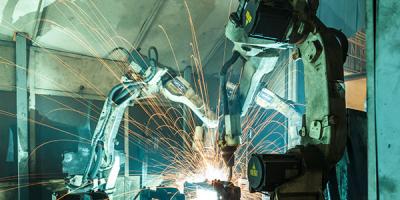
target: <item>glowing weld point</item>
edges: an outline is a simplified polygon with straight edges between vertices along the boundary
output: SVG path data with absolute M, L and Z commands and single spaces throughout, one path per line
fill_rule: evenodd
M 218 196 L 216 191 L 210 190 L 201 189 L 197 189 L 196 192 L 196 196 L 195 200 L 218 200 Z

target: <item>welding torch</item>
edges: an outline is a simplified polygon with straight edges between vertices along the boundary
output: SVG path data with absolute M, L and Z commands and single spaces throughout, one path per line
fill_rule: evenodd
M 232 177 L 233 173 L 234 160 L 235 160 L 234 154 L 237 148 L 241 143 L 240 139 L 241 133 L 241 122 L 240 118 L 241 114 L 241 108 L 238 95 L 232 95 L 228 99 L 227 84 L 227 72 L 233 65 L 241 56 L 239 52 L 234 51 L 232 56 L 223 66 L 220 73 L 220 90 L 221 106 L 223 114 L 221 125 L 222 129 L 219 133 L 219 139 L 218 144 L 220 148 L 222 157 L 226 165 L 229 169 L 228 181 L 230 181 Z

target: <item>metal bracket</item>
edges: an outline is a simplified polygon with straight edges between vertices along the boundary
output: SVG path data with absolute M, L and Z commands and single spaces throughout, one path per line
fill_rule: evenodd
M 309 136 L 314 139 L 320 140 L 325 136 L 329 136 L 330 134 L 330 132 L 328 132 L 335 123 L 335 117 L 333 116 L 326 116 L 324 117 L 323 117 L 322 121 L 316 120 L 311 123 L 310 131 Z
M 322 125 L 320 121 L 313 121 L 311 124 L 309 135 L 312 138 L 320 140 L 322 137 Z

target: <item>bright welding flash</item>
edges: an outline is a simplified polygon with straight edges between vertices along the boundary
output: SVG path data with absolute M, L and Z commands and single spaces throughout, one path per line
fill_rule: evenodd
M 196 197 L 195 200 L 218 200 L 218 195 L 216 191 L 204 189 L 197 189 L 196 193 Z
M 208 166 L 205 173 L 205 176 L 207 180 L 217 180 L 226 181 L 226 174 L 224 170 L 222 169 L 217 168 L 212 166 Z

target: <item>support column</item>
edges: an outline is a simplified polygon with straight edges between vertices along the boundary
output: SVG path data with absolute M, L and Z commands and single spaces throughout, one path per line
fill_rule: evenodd
M 366 0 L 366 7 L 367 19 L 366 34 L 367 38 L 366 43 L 367 50 L 366 54 L 367 62 L 367 108 L 368 130 L 368 142 L 367 146 L 368 158 L 368 200 L 379 200 L 378 179 L 377 142 L 376 117 L 376 84 L 375 80 L 376 74 L 375 70 L 376 70 L 375 62 L 376 52 L 376 29 L 377 1 L 373 0 Z
M 368 136 L 368 140 L 369 167 L 368 171 L 370 174 L 368 182 L 370 195 L 368 199 L 400 199 L 400 175 L 398 171 L 400 164 L 398 157 L 400 153 L 400 142 L 399 138 L 400 128 L 399 118 L 400 108 L 399 104 L 400 90 L 400 41 L 398 29 L 400 16 L 400 12 L 393 12 L 393 10 L 398 10 L 400 5 L 398 0 L 381 0 L 368 2 L 368 16 L 373 18 L 368 20 L 368 29 L 367 33 L 368 39 L 367 43 L 368 61 L 367 69 L 368 81 Z M 375 36 L 375 40 L 371 41 L 373 36 Z
M 16 46 L 16 90 L 17 130 L 18 159 L 18 200 L 27 200 L 29 197 L 29 192 L 28 187 L 26 187 L 29 182 L 29 176 L 27 176 L 29 173 L 28 150 L 29 146 L 28 121 L 28 93 L 27 80 L 28 58 L 28 34 L 18 32 L 15 36 Z
M 35 84 L 36 74 L 35 76 L 36 71 L 34 66 L 37 66 L 33 64 L 31 64 L 28 68 L 28 82 L 29 94 L 28 98 L 29 116 L 29 123 L 28 121 L 29 127 L 29 152 L 33 152 L 32 151 L 36 146 L 36 88 Z M 29 172 L 32 173 L 36 173 L 36 162 L 36 153 L 29 156 Z M 30 57 L 30 55 L 28 52 L 28 57 Z

